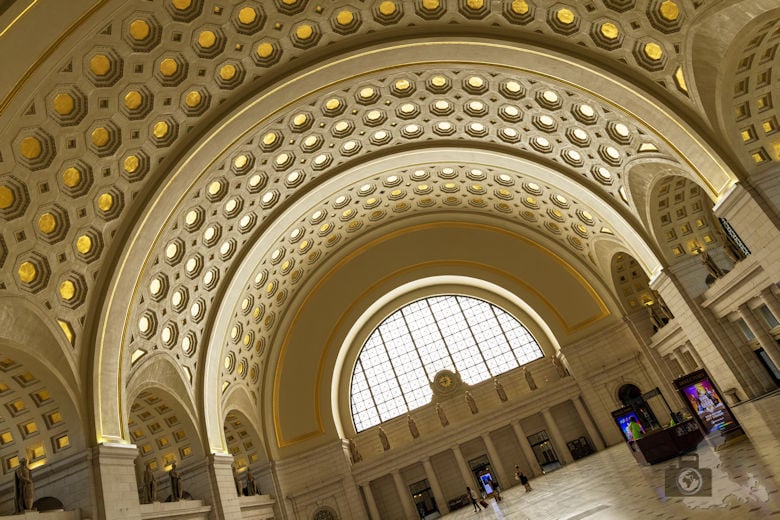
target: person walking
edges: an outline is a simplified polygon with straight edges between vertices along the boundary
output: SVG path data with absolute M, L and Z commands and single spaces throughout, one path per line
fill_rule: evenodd
M 520 465 L 515 465 L 515 475 L 514 473 L 515 480 L 518 480 L 524 487 L 527 492 L 532 490 L 529 481 L 528 477 L 524 475 L 519 466 Z
M 482 510 L 474 492 L 468 485 L 466 488 L 467 494 L 469 497 L 476 513 Z
M 631 435 L 633 441 L 635 441 L 642 437 L 644 433 L 643 429 L 641 425 L 637 420 L 636 416 L 631 416 L 629 424 L 628 429 Z
M 520 482 L 524 487 L 527 493 L 528 492 L 532 490 L 532 489 L 530 485 L 529 480 L 527 476 L 525 476 L 523 472 L 520 472 L 519 478 Z

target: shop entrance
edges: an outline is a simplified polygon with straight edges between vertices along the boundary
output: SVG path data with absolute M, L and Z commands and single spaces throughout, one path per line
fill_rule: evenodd
M 409 488 L 412 495 L 419 518 L 424 519 L 430 519 L 439 518 L 440 514 L 434 497 L 427 478 L 409 485 Z
M 474 476 L 481 486 L 476 492 L 484 493 L 485 496 L 491 496 L 494 492 L 493 486 L 490 484 L 491 482 L 500 486 L 500 484 L 487 456 L 484 455 L 469 461 L 469 466 Z
M 544 474 L 562 467 L 547 433 L 545 429 L 532 435 L 528 436 L 528 441 L 535 455 L 538 462 Z

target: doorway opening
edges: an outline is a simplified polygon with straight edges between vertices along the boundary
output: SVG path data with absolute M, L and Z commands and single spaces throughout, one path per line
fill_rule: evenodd
M 432 520 L 441 516 L 427 478 L 409 485 L 409 489 L 412 495 L 416 509 L 420 519 Z
M 488 458 L 485 454 L 480 457 L 473 459 L 468 462 L 472 473 L 479 484 L 479 491 L 483 497 L 488 497 L 493 495 L 495 485 L 501 486 L 496 474 Z
M 624 406 L 630 406 L 636 414 L 639 422 L 646 431 L 660 427 L 659 421 L 652 409 L 648 404 L 640 389 L 632 384 L 624 384 L 618 391 L 618 397 Z M 653 391 L 647 392 L 648 398 L 653 392 Z
M 634 400 L 643 398 L 640 389 L 636 386 L 632 384 L 624 384 L 618 391 L 618 397 L 624 406 L 630 406 Z
M 560 468 L 561 464 L 545 429 L 541 431 L 527 437 L 529 443 L 544 474 Z

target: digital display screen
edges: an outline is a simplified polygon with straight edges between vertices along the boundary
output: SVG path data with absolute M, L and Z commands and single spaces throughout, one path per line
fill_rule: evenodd
M 614 418 L 624 436 L 627 441 L 633 440 L 632 436 L 629 429 L 629 424 L 632 416 L 639 423 L 639 419 L 634 411 L 620 415 L 614 416 Z
M 724 431 L 729 429 L 737 423 L 726 405 L 721 395 L 717 392 L 709 378 L 705 377 L 695 383 L 684 386 L 680 389 L 685 396 L 692 410 L 700 419 L 708 433 L 718 430 Z
M 483 473 L 479 475 L 479 477 L 486 494 L 489 495 L 495 491 L 491 485 L 492 481 L 492 475 L 489 473 Z

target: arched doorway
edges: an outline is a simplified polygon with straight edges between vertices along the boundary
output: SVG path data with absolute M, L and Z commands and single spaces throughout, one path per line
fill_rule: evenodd
M 618 397 L 621 403 L 625 406 L 630 406 L 634 401 L 638 399 L 642 399 L 642 395 L 640 389 L 636 386 L 632 384 L 624 384 L 618 391 Z
M 623 405 L 632 408 L 645 430 L 655 428 L 660 426 L 656 416 L 647 402 L 640 389 L 636 386 L 632 384 L 624 384 L 618 391 L 618 397 Z

